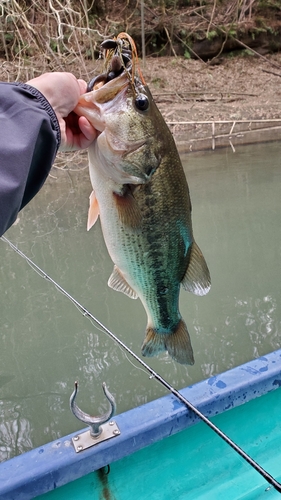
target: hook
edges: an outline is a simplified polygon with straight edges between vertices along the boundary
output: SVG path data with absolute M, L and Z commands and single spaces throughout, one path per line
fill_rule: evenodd
M 107 387 L 104 381 L 102 384 L 103 391 L 106 397 L 110 404 L 110 408 L 106 413 L 98 417 L 92 416 L 82 411 L 77 405 L 75 401 L 77 395 L 78 389 L 78 383 L 76 380 L 74 390 L 70 398 L 70 408 L 73 414 L 81 421 L 85 423 L 90 425 L 91 428 L 90 433 L 91 437 L 96 438 L 101 435 L 102 429 L 99 427 L 109 421 L 115 413 L 116 409 L 116 403 L 114 398 L 107 388 Z

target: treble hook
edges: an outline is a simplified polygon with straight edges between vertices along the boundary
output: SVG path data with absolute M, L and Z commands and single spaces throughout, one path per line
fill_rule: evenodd
M 110 408 L 108 412 L 98 417 L 92 416 L 82 411 L 76 404 L 75 399 L 77 395 L 78 389 L 78 383 L 76 380 L 74 390 L 70 397 L 70 408 L 72 412 L 76 418 L 84 423 L 89 424 L 91 428 L 90 433 L 91 437 L 96 438 L 101 435 L 102 429 L 99 427 L 111 419 L 115 413 L 116 409 L 116 403 L 114 398 L 107 388 L 107 387 L 104 381 L 102 384 L 103 391 L 110 404 Z

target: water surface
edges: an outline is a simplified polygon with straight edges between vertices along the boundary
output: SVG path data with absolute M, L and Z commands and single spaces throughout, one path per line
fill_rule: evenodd
M 231 149 L 186 155 L 183 159 L 192 198 L 194 235 L 208 263 L 212 279 L 212 290 L 206 297 L 196 297 L 182 290 L 180 300 L 180 309 L 189 329 L 195 356 L 195 365 L 186 367 L 177 364 L 166 355 L 144 360 L 177 389 L 186 386 L 281 347 L 280 327 L 281 319 L 280 263 L 281 251 L 280 219 L 281 209 L 281 143 L 245 146 L 233 153 Z M 75 380 L 79 380 L 80 387 L 78 403 L 85 411 L 96 415 L 108 408 L 100 387 L 104 380 L 116 398 L 118 413 L 166 394 L 166 390 L 145 372 L 109 338 L 80 313 L 75 306 L 52 285 L 41 277 L 16 253 L 4 242 L 0 240 L 0 313 L 0 461 L 84 427 L 69 412 L 69 399 Z M 8 238 L 109 328 L 138 355 L 144 337 L 146 315 L 140 301 L 135 301 L 108 288 L 107 281 L 113 266 L 106 250 L 98 222 L 89 233 L 86 229 L 88 199 L 91 189 L 87 170 L 73 165 L 67 170 L 54 169 L 43 189 L 21 213 L 17 222 L 6 234 Z

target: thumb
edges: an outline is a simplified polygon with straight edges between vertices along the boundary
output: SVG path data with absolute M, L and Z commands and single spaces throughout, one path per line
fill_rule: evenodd
M 79 89 L 80 87 L 80 93 L 81 95 L 85 93 L 86 93 L 87 89 L 87 83 L 82 79 L 78 79 Z

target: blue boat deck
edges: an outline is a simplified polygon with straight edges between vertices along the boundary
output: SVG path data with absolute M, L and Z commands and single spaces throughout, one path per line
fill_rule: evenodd
M 121 460 L 111 465 L 109 474 L 106 467 L 85 477 L 42 496 L 41 500 L 94 500 L 107 499 L 130 500 L 134 498 L 145 500 L 169 500 L 173 498 L 179 500 L 216 500 L 220 499 L 231 500 L 271 500 L 280 498 L 280 494 L 276 491 L 253 469 L 244 461 L 223 441 L 202 422 L 178 434 L 172 436 Z M 281 424 L 280 419 L 281 391 L 280 389 L 211 419 L 272 475 L 281 481 Z
M 269 487 L 263 478 L 255 471 L 209 428 L 204 424 L 173 395 L 168 395 L 119 415 L 115 419 L 121 432 L 119 436 L 76 454 L 70 439 L 76 434 L 69 435 L 0 464 L 0 500 L 29 500 L 44 494 L 43 499 L 94 500 L 108 499 L 130 500 L 134 497 L 141 499 L 151 498 L 164 500 L 173 498 L 190 500 L 228 498 L 226 500 L 276 498 L 279 493 Z M 278 480 L 281 476 L 281 426 L 280 422 L 281 390 L 281 349 L 182 390 L 182 395 L 209 418 L 215 417 L 215 423 L 265 469 Z M 110 474 L 106 474 L 108 464 L 110 464 Z

